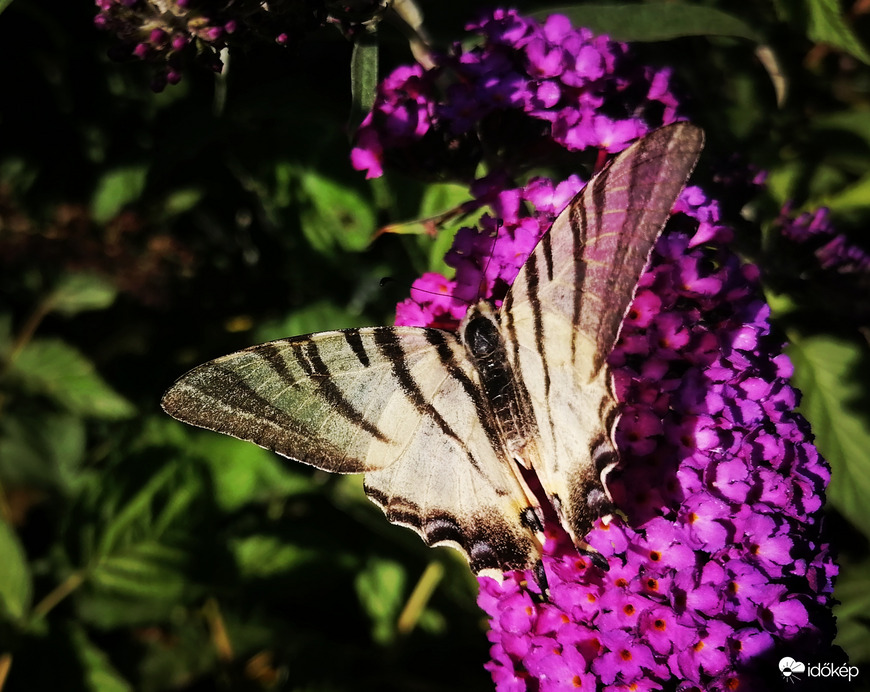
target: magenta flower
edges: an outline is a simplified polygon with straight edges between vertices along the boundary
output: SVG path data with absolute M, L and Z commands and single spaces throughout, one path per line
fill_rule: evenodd
M 572 151 L 593 147 L 609 153 L 617 152 L 654 127 L 675 121 L 679 115 L 678 102 L 669 89 L 670 72 L 643 67 L 630 57 L 626 46 L 584 30 L 572 29 L 566 17 L 552 15 L 542 26 L 511 11 L 500 10 L 467 27 L 483 40 L 468 51 L 457 43 L 449 53 L 436 57 L 436 67 L 426 72 L 421 67 L 399 68 L 381 83 L 373 110 L 362 123 L 352 157 L 353 164 L 372 178 L 380 175 L 387 156 L 394 166 L 426 176 L 437 170 L 469 182 L 486 151 L 510 150 L 510 159 L 523 167 L 534 165 L 555 144 Z
M 786 382 L 792 370 L 771 330 L 755 267 L 743 265 L 729 246 L 734 235 L 722 212 L 733 207 L 690 185 L 675 203 L 673 218 L 657 244 L 610 361 L 624 411 L 616 434 L 623 465 L 609 486 L 624 517 L 596 525 L 585 539 L 609 564 L 607 572 L 579 553 L 557 525 L 548 528 L 543 560 L 547 593 L 531 573 L 510 572 L 500 581 L 481 576 L 479 603 L 490 617 L 491 673 L 498 690 L 631 689 L 765 689 L 782 655 L 811 658 L 832 644 L 832 579 L 837 570 L 821 532 L 820 511 L 830 471 L 813 446 L 807 424 L 794 410 L 798 395 Z M 635 64 L 625 46 L 571 27 L 565 17 L 552 16 L 542 26 L 511 11 L 498 10 L 468 27 L 482 37 L 469 51 L 456 46 L 429 72 L 415 67 L 395 71 L 381 86 L 375 108 L 359 131 L 353 162 L 371 177 L 389 163 L 413 172 L 451 176 L 468 181 L 476 205 L 488 208 L 477 228 L 461 228 L 446 259 L 457 272 L 453 281 L 428 273 L 397 311 L 399 324 L 457 325 L 469 303 L 484 296 L 499 302 L 542 233 L 582 184 L 575 176 L 560 184 L 540 177 L 518 186 L 513 178 L 553 150 L 594 148 L 598 163 L 652 128 L 678 118 L 681 103 L 669 90 L 669 74 Z M 744 167 L 743 175 L 720 173 L 717 179 L 723 194 L 747 195 L 763 177 Z M 473 182 L 469 176 L 483 160 L 483 152 L 504 152 L 486 160 L 490 174 Z
M 783 378 L 787 373 L 777 342 L 770 339 L 766 313 L 736 256 L 723 244 L 689 248 L 693 228 L 686 216 L 674 219 L 667 236 L 658 245 L 633 311 L 644 318 L 625 320 L 623 339 L 611 358 L 624 411 L 617 433 L 624 464 L 620 478 L 611 484 L 617 505 L 630 519 L 594 528 L 586 540 L 607 558 L 611 570 L 602 573 L 563 542 L 549 545 L 544 561 L 549 583 L 549 595 L 548 612 L 545 639 L 539 635 L 520 656 L 499 649 L 503 620 L 512 616 L 496 596 L 501 589 L 537 591 L 532 575 L 507 574 L 502 585 L 483 577 L 481 605 L 492 618 L 493 661 L 488 665 L 500 690 L 504 667 L 531 673 L 540 648 L 565 647 L 558 625 L 598 633 L 599 651 L 577 674 L 593 673 L 604 689 L 681 680 L 709 689 L 762 685 L 760 674 L 774 674 L 777 658 L 798 648 L 809 658 L 832 640 L 831 602 L 833 562 L 820 534 L 819 509 L 829 471 L 810 443 L 806 424 L 793 410 L 797 397 Z M 696 285 L 685 280 L 687 274 L 700 277 Z M 710 292 L 708 278 L 722 288 Z
M 829 210 L 823 206 L 813 213 L 805 212 L 792 219 L 791 207 L 788 203 L 783 209 L 778 222 L 784 237 L 799 244 L 806 244 L 812 248 L 816 259 L 821 268 L 843 274 L 870 274 L 870 253 L 853 243 L 843 233 L 838 233 L 831 221 Z

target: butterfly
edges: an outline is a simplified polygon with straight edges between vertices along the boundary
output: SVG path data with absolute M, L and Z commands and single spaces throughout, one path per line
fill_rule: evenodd
M 274 341 L 213 360 L 184 374 L 163 396 L 163 410 L 181 421 L 250 441 L 284 456 L 335 473 L 363 473 L 365 492 L 393 523 L 414 529 L 428 545 L 449 545 L 461 551 L 476 574 L 533 568 L 541 561 L 543 506 L 548 502 L 578 548 L 594 522 L 614 512 L 606 478 L 619 461 L 614 437 L 619 411 L 608 361 L 651 251 L 703 147 L 703 131 L 688 123 L 675 123 L 652 132 L 622 152 L 571 201 L 535 247 L 497 310 L 485 300 L 470 308 L 457 333 L 432 328 L 376 327 L 322 332 Z

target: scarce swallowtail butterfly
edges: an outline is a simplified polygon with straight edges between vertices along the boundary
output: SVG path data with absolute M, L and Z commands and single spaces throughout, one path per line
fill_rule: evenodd
M 248 440 L 287 457 L 335 473 L 365 473 L 365 491 L 393 523 L 414 529 L 430 545 L 449 545 L 463 552 L 475 573 L 532 568 L 540 561 L 542 509 L 526 478 L 533 473 L 565 529 L 579 547 L 594 522 L 614 511 L 605 479 L 618 461 L 614 435 L 619 413 L 608 361 L 652 248 L 696 162 L 703 144 L 703 131 L 689 123 L 678 123 L 656 130 L 622 152 L 571 201 L 533 250 L 497 311 L 485 300 L 470 309 L 457 334 L 433 328 L 377 327 L 323 332 L 269 342 L 212 361 L 187 372 L 166 392 L 161 405 L 172 416 L 187 423 Z

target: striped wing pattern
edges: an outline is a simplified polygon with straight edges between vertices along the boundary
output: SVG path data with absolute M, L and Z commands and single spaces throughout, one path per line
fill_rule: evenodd
M 532 466 L 564 525 L 578 545 L 596 519 L 612 512 L 605 476 L 618 462 L 614 438 L 618 409 L 606 360 L 616 343 L 620 329 L 653 246 L 667 220 L 674 203 L 696 163 L 703 144 L 703 131 L 687 123 L 679 123 L 655 131 L 620 154 L 610 166 L 594 177 L 554 223 L 521 270 L 501 308 L 502 330 L 512 368 L 522 375 L 539 428 L 538 449 Z
M 271 342 L 211 361 L 185 374 L 163 397 L 163 409 L 181 421 L 248 440 L 290 458 L 336 473 L 365 473 L 365 491 L 393 522 L 416 530 L 429 545 L 449 544 L 464 553 L 475 572 L 534 567 L 540 556 L 540 510 L 515 462 L 534 472 L 578 545 L 595 519 L 611 510 L 604 477 L 617 460 L 613 436 L 618 414 L 607 361 L 651 249 L 701 149 L 702 131 L 685 123 L 659 129 L 622 153 L 572 201 L 540 242 L 518 276 L 498 313 L 484 302 L 471 309 L 457 336 L 437 329 L 379 327 L 326 332 Z
M 165 395 L 162 404 L 167 413 L 186 422 L 257 443 L 287 457 L 337 473 L 365 473 L 366 492 L 392 522 L 415 529 L 429 545 L 448 544 L 464 552 L 474 570 L 516 568 L 534 563 L 539 543 L 523 518 L 530 503 L 507 463 L 488 404 L 476 380 L 472 364 L 455 334 L 433 329 L 378 327 L 327 332 L 271 342 L 208 362 L 183 376 Z

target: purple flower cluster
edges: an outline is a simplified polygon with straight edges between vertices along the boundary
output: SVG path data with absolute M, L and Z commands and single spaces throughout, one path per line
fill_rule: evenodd
M 545 161 L 558 148 L 576 152 L 593 146 L 603 153 L 617 153 L 633 140 L 656 127 L 678 120 L 679 103 L 670 90 L 670 70 L 646 68 L 631 57 L 626 46 L 582 29 L 574 29 L 567 18 L 552 14 L 543 25 L 507 10 L 499 10 L 466 28 L 482 37 L 479 45 L 467 51 L 457 43 L 449 53 L 435 57 L 436 67 L 428 71 L 419 66 L 398 68 L 381 83 L 373 110 L 362 123 L 352 155 L 352 164 L 370 178 L 382 175 L 385 153 L 394 165 L 420 173 L 437 171 L 468 180 L 479 164 L 499 155 L 499 170 L 527 167 Z
M 870 274 L 870 253 L 849 241 L 845 235 L 837 232 L 830 219 L 830 210 L 824 206 L 811 213 L 807 211 L 793 218 L 791 204 L 786 204 L 781 213 L 778 223 L 784 237 L 802 245 L 807 244 L 814 247 L 814 255 L 822 269 L 831 270 L 841 274 Z
M 606 572 L 578 553 L 559 526 L 548 527 L 543 561 L 548 589 L 543 595 L 533 573 L 507 572 L 501 581 L 481 576 L 479 603 L 490 617 L 491 673 L 499 690 L 628 689 L 769 690 L 782 655 L 812 660 L 833 641 L 832 582 L 837 570 L 821 532 L 821 509 L 830 471 L 813 446 L 807 423 L 794 411 L 799 396 L 787 383 L 792 367 L 770 329 L 768 307 L 760 297 L 757 268 L 743 264 L 728 246 L 734 234 L 724 221 L 723 205 L 695 186 L 681 193 L 668 227 L 656 246 L 610 361 L 623 411 L 616 435 L 623 466 L 608 481 L 617 506 L 626 517 L 596 525 L 585 539 L 610 565 Z M 523 186 L 511 184 L 519 159 L 535 162 L 549 152 L 595 147 L 600 160 L 653 127 L 676 119 L 680 106 L 667 87 L 668 74 L 634 66 L 625 47 L 571 27 L 564 17 L 550 17 L 543 26 L 509 11 L 498 11 L 469 27 L 485 38 L 469 52 L 456 47 L 429 72 L 416 67 L 400 68 L 382 82 L 374 112 L 363 122 L 352 161 L 370 177 L 380 175 L 386 161 L 423 173 L 462 176 L 485 160 L 491 173 L 470 183 L 473 200 L 489 209 L 476 228 L 461 228 L 446 259 L 456 270 L 455 280 L 428 273 L 415 282 L 410 299 L 397 306 L 397 324 L 455 327 L 472 301 L 484 296 L 499 302 L 541 235 L 583 183 L 574 176 L 560 184 L 538 177 Z M 744 168 L 744 177 L 722 174 L 723 187 L 748 193 L 761 182 L 759 172 Z M 498 126 L 510 123 L 512 140 Z
M 686 689 L 766 689 L 782 654 L 813 656 L 834 637 L 830 611 L 835 564 L 820 534 L 820 511 L 830 471 L 813 446 L 806 421 L 793 412 L 798 395 L 787 383 L 792 367 L 770 334 L 767 305 L 759 299 L 756 268 L 742 264 L 727 247 L 732 231 L 722 224 L 715 205 L 697 188 L 686 188 L 674 208 L 675 215 L 656 247 L 611 359 L 623 412 L 616 435 L 623 462 L 620 475 L 609 482 L 617 505 L 627 518 L 596 526 L 585 538 L 609 562 L 609 572 L 599 570 L 553 527 L 544 559 L 550 594 L 542 599 L 532 574 L 508 573 L 502 583 L 483 576 L 479 602 L 491 619 L 492 662 L 488 665 L 499 690 L 525 690 L 533 678 L 541 690 L 579 688 L 656 689 L 680 680 Z
M 226 38 L 237 30 L 238 20 L 214 12 L 202 11 L 189 0 L 170 0 L 166 2 L 151 2 L 143 0 L 95 0 L 99 11 L 94 20 L 97 27 L 113 32 L 121 42 L 113 57 L 133 57 L 142 60 L 161 64 L 165 67 L 154 79 L 152 87 L 159 92 L 167 83 L 176 85 L 181 79 L 184 54 L 196 53 L 197 60 L 217 72 L 223 67 L 218 53 L 226 44 Z
M 480 228 L 462 227 L 444 261 L 456 270 L 455 280 L 449 280 L 436 273 L 426 273 L 414 282 L 410 297 L 397 306 L 396 324 L 437 326 L 456 330 L 471 303 L 484 296 L 499 302 L 540 238 L 561 210 L 584 185 L 578 176 L 572 176 L 556 186 L 548 178 L 535 178 L 522 189 L 503 189 L 500 178 L 484 179 L 471 187 L 479 205 L 486 203 L 490 211 L 481 217 Z M 536 210 L 535 216 L 523 213 L 528 203 Z

